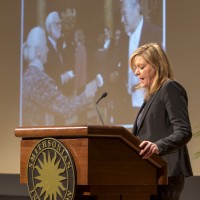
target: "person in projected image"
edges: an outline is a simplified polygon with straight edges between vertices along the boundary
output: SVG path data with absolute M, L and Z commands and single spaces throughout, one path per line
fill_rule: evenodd
M 74 60 L 75 61 L 74 68 L 75 77 L 74 80 L 74 93 L 77 94 L 80 92 L 85 85 L 87 81 L 87 50 L 85 44 L 85 35 L 82 29 L 77 29 L 74 34 L 74 41 L 75 45 Z
M 54 117 L 58 115 L 62 117 L 63 119 L 68 120 L 78 112 L 83 110 L 86 105 L 91 102 L 91 98 L 94 97 L 97 90 L 97 85 L 95 82 L 91 82 L 86 85 L 84 91 L 78 96 L 71 98 L 65 97 L 56 84 L 55 80 L 46 73 L 45 68 L 45 63 L 47 62 L 48 52 L 47 40 L 46 38 L 45 31 L 40 27 L 34 27 L 29 33 L 26 42 L 24 43 L 23 52 L 24 58 L 27 62 L 28 66 L 23 75 L 23 125 L 29 125 L 34 126 L 43 125 L 55 125 Z
M 159 154 L 167 163 L 168 185 L 159 185 L 157 190 L 158 194 L 157 196 L 152 196 L 150 200 L 178 200 L 181 192 L 183 190 L 185 177 L 192 176 L 193 174 L 186 144 L 190 141 L 192 134 L 188 111 L 188 99 L 186 91 L 180 83 L 174 80 L 173 76 L 173 72 L 166 54 L 160 45 L 156 43 L 148 43 L 136 49 L 130 58 L 130 67 L 139 80 L 139 84 L 136 89 L 143 88 L 145 91 L 144 102 L 137 115 L 133 129 L 133 134 L 142 140 L 139 146 L 141 148 L 140 155 L 143 159 L 148 159 L 153 154 Z
M 162 44 L 162 29 L 157 26 L 146 20 L 142 13 L 142 6 L 140 0 L 120 0 L 121 10 L 121 21 L 124 27 L 125 34 L 122 40 L 121 49 L 121 63 L 120 61 L 121 66 L 120 70 L 123 75 L 121 75 L 122 78 L 127 80 L 126 83 L 126 89 L 131 99 L 131 106 L 137 110 L 143 103 L 144 92 L 143 89 L 135 90 L 135 86 L 138 82 L 138 78 L 131 71 L 128 64 L 128 60 L 130 56 L 134 51 L 136 49 L 143 44 L 150 42 L 154 42 Z
M 47 43 L 49 51 L 47 61 L 45 65 L 45 71 L 49 76 L 53 78 L 60 89 L 66 94 L 66 83 L 70 83 L 68 82 L 74 77 L 74 73 L 73 70 L 67 68 L 64 63 L 62 54 L 62 50 L 58 45 L 58 40 L 60 39 L 61 35 L 61 22 L 60 17 L 58 12 L 54 11 L 50 13 L 49 13 L 46 19 L 46 31 L 48 36 L 46 37 L 48 38 Z
M 61 20 L 62 28 L 61 33 L 62 31 L 61 37 L 58 42 L 59 44 L 59 48 L 63 49 L 62 50 L 64 63 L 68 67 L 74 66 L 74 54 L 75 50 L 74 43 L 74 34 L 76 22 L 76 16 L 77 14 L 76 9 L 72 8 L 66 8 L 65 10 L 61 12 Z
M 61 19 L 61 36 L 58 40 L 58 47 L 60 50 L 60 51 L 62 54 L 64 66 L 67 68 L 65 69 L 72 70 L 75 74 L 75 59 L 74 55 L 76 54 L 75 50 L 76 46 L 74 39 L 74 34 L 76 22 L 76 9 L 69 7 L 71 8 L 66 8 L 65 10 L 61 11 L 60 15 Z M 69 95 L 75 92 L 76 93 L 74 86 L 74 82 L 77 80 L 71 79 L 68 83 L 65 88 L 65 94 Z M 74 78 L 77 79 L 77 77 Z
M 115 72 L 112 63 L 113 62 L 112 55 L 112 51 L 113 53 L 112 47 L 107 47 L 106 49 L 104 45 L 105 43 L 105 33 L 103 32 L 99 32 L 101 33 L 98 33 L 96 41 L 96 46 L 93 53 L 92 59 L 92 67 L 90 71 L 91 75 L 92 73 L 94 77 L 95 74 L 101 74 L 103 78 L 104 82 L 104 84 L 102 88 L 98 91 L 97 96 L 101 96 L 102 93 L 106 91 L 110 94 L 113 93 L 113 85 L 115 81 Z M 106 123 L 110 124 L 114 123 L 113 114 L 112 115 L 113 109 L 113 98 L 109 98 L 111 99 L 108 99 L 107 104 L 103 109 L 106 116 L 104 116 Z
M 107 50 L 112 49 L 112 45 L 113 41 L 112 41 L 110 28 L 107 26 L 105 26 L 103 30 L 104 36 L 104 46 L 103 44 L 104 49 L 109 49 Z

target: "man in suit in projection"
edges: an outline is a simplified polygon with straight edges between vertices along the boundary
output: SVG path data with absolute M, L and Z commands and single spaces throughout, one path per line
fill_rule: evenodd
M 64 88 L 64 84 L 68 82 L 70 79 L 74 77 L 74 74 L 72 70 L 67 70 L 64 65 L 63 60 L 62 53 L 60 52 L 60 48 L 58 48 L 57 44 L 58 40 L 61 36 L 61 21 L 58 12 L 54 11 L 50 13 L 49 13 L 46 19 L 46 29 L 48 36 L 47 44 L 49 49 L 48 58 L 45 68 L 46 73 L 51 77 L 53 78 L 59 88 L 65 93 Z
M 141 106 L 143 102 L 144 94 L 143 89 L 135 90 L 135 87 L 138 83 L 138 79 L 130 70 L 128 61 L 130 56 L 134 51 L 136 49 L 140 46 L 146 43 L 153 42 L 160 44 L 162 44 L 162 29 L 157 26 L 146 20 L 142 13 L 142 8 L 140 0 L 120 0 L 121 8 L 121 21 L 124 26 L 125 33 L 124 39 L 122 39 L 122 46 L 121 44 L 123 54 L 121 60 L 121 73 L 123 73 L 123 79 L 127 80 L 126 90 L 131 97 L 131 106 L 137 108 Z

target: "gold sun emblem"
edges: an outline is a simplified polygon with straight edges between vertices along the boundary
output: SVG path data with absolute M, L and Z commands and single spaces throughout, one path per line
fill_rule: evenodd
M 75 166 L 71 154 L 67 151 L 66 147 L 61 144 L 58 140 L 51 138 L 46 138 L 39 141 L 33 149 L 28 162 L 28 171 L 27 169 L 28 175 L 28 187 L 31 200 L 73 200 L 75 195 L 76 175 Z
M 48 150 L 48 159 L 47 156 L 43 151 L 43 163 L 39 158 L 38 160 L 40 164 L 41 167 L 37 166 L 35 166 L 35 169 L 38 171 L 39 175 L 40 176 L 34 177 L 34 178 L 40 181 L 40 182 L 35 185 L 36 188 L 41 188 L 40 197 L 44 194 L 44 199 L 46 199 L 49 197 L 50 200 L 55 199 L 57 199 L 57 193 L 61 198 L 62 196 L 60 189 L 65 192 L 67 188 L 64 187 L 62 183 L 62 181 L 66 179 L 67 178 L 61 175 L 62 174 L 65 172 L 65 168 L 59 168 L 60 160 L 56 161 L 56 152 L 54 152 L 54 156 L 51 160 L 50 153 Z

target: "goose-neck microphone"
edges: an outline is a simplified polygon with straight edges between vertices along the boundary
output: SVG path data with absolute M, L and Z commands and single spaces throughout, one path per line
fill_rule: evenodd
M 104 92 L 98 100 L 97 99 L 96 105 L 96 109 L 102 124 L 103 126 L 104 124 L 103 120 L 98 109 L 98 104 L 100 101 L 100 100 L 104 98 L 108 95 L 107 92 Z

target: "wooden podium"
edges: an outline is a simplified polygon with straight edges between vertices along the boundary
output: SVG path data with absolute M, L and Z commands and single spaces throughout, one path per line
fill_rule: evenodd
M 77 174 L 76 199 L 84 199 L 87 197 L 88 199 L 121 200 L 150 200 L 150 195 L 157 194 L 157 185 L 167 185 L 167 163 L 157 155 L 152 156 L 146 160 L 142 159 L 139 155 L 139 145 L 141 141 L 136 137 L 131 134 L 128 130 L 120 126 L 92 126 L 87 126 L 47 127 L 20 127 L 15 129 L 15 137 L 22 137 L 21 144 L 20 177 L 20 183 L 23 184 L 27 183 L 27 163 L 31 152 L 37 142 L 46 137 L 54 138 L 58 140 L 70 151 L 75 163 Z

